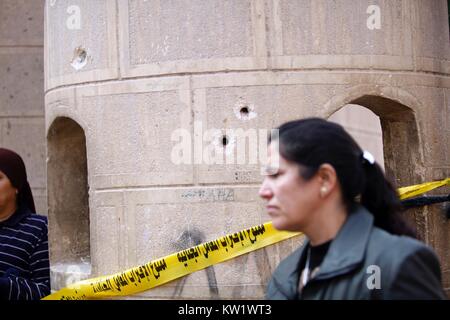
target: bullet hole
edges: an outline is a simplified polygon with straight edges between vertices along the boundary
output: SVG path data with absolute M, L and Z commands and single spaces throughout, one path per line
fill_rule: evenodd
M 30 74 L 28 72 L 24 72 L 24 76 L 28 76 Z
M 9 95 L 9 98 L 12 99 L 14 98 L 14 95 Z
M 74 51 L 74 56 L 72 60 L 71 65 L 77 71 L 83 68 L 87 63 L 87 53 L 85 49 L 81 47 L 77 47 Z
M 250 104 L 245 101 L 245 100 L 241 98 L 236 104 L 234 107 L 234 112 L 236 116 L 239 120 L 246 121 L 256 118 L 257 114 L 254 110 L 255 110 L 254 104 Z
M 222 135 L 222 145 L 225 147 L 229 144 L 229 140 L 228 136 L 224 135 L 223 137 Z
M 240 113 L 242 117 L 248 117 L 249 112 L 249 108 L 246 106 L 245 106 L 240 109 Z
M 214 147 L 214 151 L 218 154 L 228 155 L 233 153 L 235 149 L 236 138 L 233 134 L 226 131 L 224 132 L 215 134 L 213 135 L 211 143 L 211 147 Z
M 10 66 L 9 68 L 8 66 L 6 70 L 8 71 L 6 72 L 8 72 L 12 71 L 11 70 Z
M 29 16 L 28 21 L 32 21 L 33 19 L 34 18 L 30 17 Z
M 24 33 L 28 31 L 28 29 L 26 28 L 24 29 L 23 30 Z

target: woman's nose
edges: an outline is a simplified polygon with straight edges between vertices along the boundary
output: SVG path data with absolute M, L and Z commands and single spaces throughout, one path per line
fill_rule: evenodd
M 272 191 L 267 182 L 267 179 L 265 179 L 262 184 L 259 190 L 259 196 L 264 199 L 269 199 L 271 198 L 273 194 Z

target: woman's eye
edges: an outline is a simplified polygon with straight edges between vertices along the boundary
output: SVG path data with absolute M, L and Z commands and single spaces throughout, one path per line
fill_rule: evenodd
M 274 178 L 277 178 L 280 174 L 281 173 L 277 172 L 270 175 L 270 176 Z

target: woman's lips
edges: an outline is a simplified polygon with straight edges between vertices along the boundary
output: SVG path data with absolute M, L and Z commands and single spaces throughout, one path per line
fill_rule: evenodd
M 276 206 L 270 205 L 267 205 L 266 208 L 268 213 L 271 214 L 272 214 L 278 211 L 280 209 Z

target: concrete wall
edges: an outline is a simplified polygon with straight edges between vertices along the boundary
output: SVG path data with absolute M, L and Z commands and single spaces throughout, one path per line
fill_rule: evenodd
M 42 214 L 47 214 L 45 146 L 44 95 L 44 65 L 43 61 L 44 9 L 44 0 L 31 1 L 18 0 L 0 0 L 0 146 L 14 150 L 22 156 L 26 165 L 29 180 L 34 197 L 37 211 Z
M 219 165 L 193 164 L 175 165 L 171 160 L 171 151 L 175 143 L 169 139 L 174 130 L 184 128 L 195 135 L 195 123 L 201 123 L 204 129 L 255 128 L 270 129 L 287 120 L 309 116 L 328 117 L 343 106 L 354 103 L 368 108 L 380 117 L 383 134 L 386 171 L 401 186 L 450 176 L 450 151 L 448 140 L 450 132 L 450 52 L 446 1 L 393 0 L 361 1 L 260 0 L 160 1 L 159 0 L 46 1 L 46 74 L 45 115 L 47 136 L 60 116 L 70 118 L 82 128 L 86 137 L 87 171 L 92 275 L 112 273 L 190 246 L 197 239 L 207 240 L 269 220 L 257 195 L 258 186 L 262 179 L 255 165 Z M 186 278 L 138 295 L 143 298 L 261 298 L 273 268 L 297 245 L 298 239 L 255 252 L 213 267 L 209 272 L 198 272 Z M 438 210 L 427 209 L 409 213 L 409 218 L 416 223 L 423 238 L 435 247 L 441 259 L 447 289 L 450 288 L 449 224 Z M 77 190 L 55 185 L 49 190 L 50 224 L 73 223 L 60 218 L 60 193 L 69 194 Z M 64 286 L 66 270 L 55 271 L 57 266 L 68 261 L 71 257 L 52 255 L 53 289 Z M 379 6 L 381 15 L 380 29 L 368 29 L 367 22 L 371 14 L 366 11 L 373 4 Z M 236 113 L 242 106 L 249 106 L 258 116 L 245 120 Z M 62 235 L 51 231 L 51 247 L 59 246 Z M 58 176 L 59 168 L 48 166 L 49 176 Z M 68 248 L 77 246 L 73 240 L 67 243 Z M 73 255 L 73 264 L 80 263 Z M 190 237 L 179 237 L 186 232 Z

